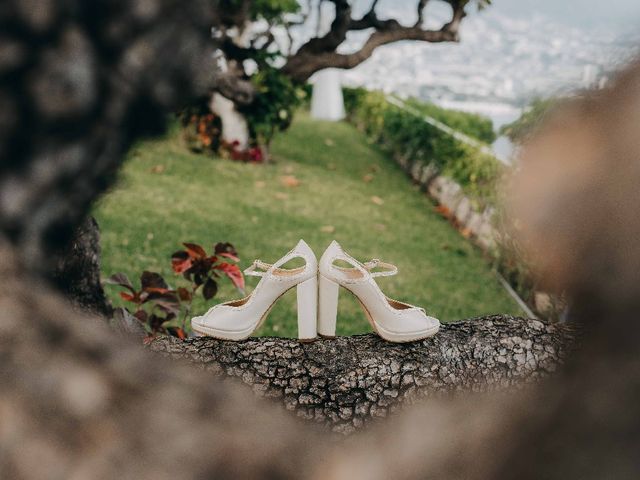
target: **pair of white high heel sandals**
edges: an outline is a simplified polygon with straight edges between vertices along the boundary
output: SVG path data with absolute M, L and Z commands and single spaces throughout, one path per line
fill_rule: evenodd
M 433 336 L 439 330 L 440 324 L 437 319 L 427 315 L 424 309 L 388 298 L 384 295 L 375 281 L 375 277 L 397 274 L 397 267 L 375 259 L 363 264 L 347 254 L 335 240 L 331 243 L 318 262 L 314 253 L 304 240 L 300 240 L 294 248 L 274 264 L 268 264 L 258 260 L 245 270 L 246 275 L 262 277 L 251 294 L 245 298 L 215 305 L 205 315 L 192 318 L 192 329 L 197 334 L 227 340 L 244 340 L 261 326 L 276 301 L 291 288 L 297 287 L 298 333 L 299 341 L 313 341 L 318 335 L 330 338 L 335 337 L 339 286 L 347 289 L 357 298 L 374 330 L 384 339 L 391 342 L 409 342 Z M 306 263 L 302 267 L 290 269 L 282 268 L 287 262 L 299 257 Z M 349 267 L 336 266 L 336 262 L 347 263 Z

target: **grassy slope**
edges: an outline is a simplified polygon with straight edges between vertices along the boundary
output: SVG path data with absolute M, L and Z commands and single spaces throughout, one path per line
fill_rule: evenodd
M 395 263 L 400 271 L 398 276 L 380 279 L 380 285 L 389 296 L 426 307 L 427 311 L 445 321 L 496 312 L 518 313 L 518 307 L 502 289 L 478 251 L 472 247 L 444 220 L 434 213 L 431 202 L 413 189 L 405 176 L 390 159 L 373 147 L 350 125 L 314 121 L 301 114 L 287 134 L 279 135 L 273 146 L 275 166 L 248 165 L 191 154 L 183 147 L 177 132 L 161 140 L 142 143 L 132 150 L 116 189 L 101 200 L 94 212 L 102 229 L 104 275 L 122 271 L 135 278 L 144 269 L 162 272 L 174 285 L 182 282 L 170 270 L 169 256 L 184 241 L 201 242 L 208 250 L 216 241 L 230 241 L 238 248 L 244 269 L 255 257 L 270 262 L 277 260 L 303 237 L 319 255 L 334 237 L 356 258 L 367 260 L 374 257 Z M 295 293 L 291 290 L 276 306 L 259 334 L 296 335 Z M 339 316 L 338 334 L 350 334 L 368 331 L 370 327 L 355 300 L 342 291 Z M 226 280 L 215 301 L 225 301 L 238 296 Z M 301 181 L 300 187 L 285 187 L 280 178 L 291 174 Z M 195 305 L 195 314 L 207 309 L 203 300 Z M 152 173 L 151 169 L 159 164 L 165 169 L 160 173 Z M 383 198 L 382 206 L 372 202 L 373 195 Z M 323 231 L 322 226 L 334 226 L 334 234 Z M 373 174 L 373 181 L 364 182 L 363 175 Z M 250 289 L 257 280 L 249 276 Z

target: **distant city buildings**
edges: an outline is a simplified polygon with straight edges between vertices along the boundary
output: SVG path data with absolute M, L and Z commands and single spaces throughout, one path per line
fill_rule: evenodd
M 573 90 L 604 86 L 612 71 L 632 57 L 640 43 L 640 35 L 606 31 L 584 30 L 557 24 L 539 15 L 533 15 L 528 20 L 515 19 L 489 9 L 486 13 L 469 15 L 461 31 L 462 40 L 460 44 L 430 44 L 418 42 L 403 42 L 378 48 L 371 59 L 354 69 L 344 72 L 344 83 L 419 97 L 442 105 L 489 115 L 498 126 L 516 117 L 533 98 L 565 94 Z M 355 49 L 363 39 L 353 36 L 351 48 Z

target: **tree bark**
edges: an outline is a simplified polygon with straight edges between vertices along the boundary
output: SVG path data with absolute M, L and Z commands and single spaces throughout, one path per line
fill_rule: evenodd
M 256 338 L 241 342 L 229 342 L 208 338 L 197 338 L 184 341 L 165 336 L 156 338 L 149 348 L 176 358 L 185 358 L 215 374 L 239 378 L 261 396 L 278 399 L 298 416 L 328 426 L 336 432 L 350 433 L 377 419 L 384 418 L 404 404 L 410 404 L 419 399 L 449 392 L 502 390 L 517 384 L 533 382 L 554 372 L 576 345 L 578 331 L 575 326 L 546 323 L 503 315 L 495 315 L 443 325 L 435 337 L 423 341 L 404 344 L 393 344 L 371 334 L 317 341 L 310 344 L 302 344 L 295 340 L 279 338 Z
M 322 455 L 327 446 L 313 430 L 301 431 L 295 420 L 278 409 L 235 386 L 224 383 L 182 362 L 171 362 L 143 350 L 141 343 L 115 334 L 103 320 L 70 309 L 66 301 L 19 265 L 11 248 L 0 240 L 0 453 L 0 479 L 142 479 L 165 480 L 180 478 L 298 478 L 313 462 L 314 455 Z
M 94 217 L 87 217 L 77 229 L 71 243 L 59 256 L 57 267 L 52 276 L 52 281 L 75 306 L 108 318 L 113 315 L 113 308 L 107 298 L 101 283 L 100 260 L 100 229 Z
M 578 320 L 586 326 L 581 346 L 557 375 L 518 395 L 432 399 L 336 446 L 316 430 L 225 381 L 178 361 L 170 362 L 116 336 L 104 323 L 73 311 L 43 280 L 41 264 L 55 247 L 62 246 L 96 197 L 108 187 L 128 145 L 159 122 L 158 114 L 182 94 L 196 94 L 210 43 L 210 24 L 204 3 L 163 0 L 109 2 L 15 1 L 1 3 L 0 110 L 0 383 L 0 477 L 15 479 L 66 478 L 142 479 L 207 478 L 419 479 L 565 479 L 637 478 L 640 467 L 640 355 L 638 350 L 640 297 L 640 220 L 638 118 L 640 67 L 633 68 L 611 87 L 579 101 L 586 107 L 549 140 L 530 171 L 522 173 L 523 208 L 517 218 L 537 234 L 530 242 L 546 262 L 547 278 L 569 289 Z M 461 379 L 457 345 L 447 354 Z M 519 362 L 521 352 L 506 348 L 505 358 Z M 383 346 L 392 357 L 410 346 Z M 461 358 L 470 353 L 472 334 L 465 344 Z M 329 341 L 299 348 L 313 352 Z M 362 337 L 362 345 L 379 342 L 373 337 Z M 342 374 L 337 363 L 325 372 Z M 355 353 L 339 358 L 355 362 Z M 482 386 L 466 380 L 473 390 Z M 498 360 L 493 351 L 485 360 Z
M 217 72 L 213 58 L 215 46 L 210 36 L 217 2 L 194 0 L 186 3 L 167 0 L 109 2 L 105 0 L 92 2 L 43 0 L 36 3 L 16 1 L 4 2 L 0 10 L 1 52 L 0 61 L 0 232 L 13 244 L 20 247 L 15 251 L 27 268 L 48 276 L 56 267 L 56 253 L 68 245 L 77 226 L 87 215 L 92 203 L 113 181 L 124 154 L 134 141 L 145 135 L 158 134 L 166 128 L 166 111 L 178 107 L 194 95 L 203 94 L 215 85 Z

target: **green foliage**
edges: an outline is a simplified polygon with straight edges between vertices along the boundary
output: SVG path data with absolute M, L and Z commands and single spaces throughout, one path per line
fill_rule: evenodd
M 158 272 L 167 279 L 175 278 L 176 287 L 189 285 L 186 279 L 173 277 L 173 268 L 167 257 L 184 238 L 208 247 L 212 236 L 222 237 L 242 249 L 240 268 L 248 267 L 252 259 L 276 260 L 302 237 L 318 252 L 322 252 L 333 238 L 348 245 L 350 253 L 363 260 L 379 257 L 400 266 L 401 276 L 380 279 L 381 288 L 391 297 L 424 306 L 430 313 L 446 322 L 491 313 L 521 314 L 518 307 L 500 285 L 480 252 L 474 248 L 434 210 L 431 201 L 408 187 L 406 175 L 387 156 L 348 123 L 315 121 L 300 112 L 289 130 L 275 137 L 271 150 L 276 162 L 266 168 L 247 163 L 216 160 L 192 153 L 184 148 L 179 130 L 175 129 L 166 137 L 141 142 L 131 151 L 121 173 L 121 182 L 99 201 L 94 212 L 102 230 L 102 267 L 105 274 L 122 271 L 134 280 L 144 269 Z M 278 301 L 258 334 L 296 337 L 296 296 L 293 290 Z M 341 295 L 338 328 L 339 335 L 362 333 L 372 330 L 359 304 L 349 295 Z M 232 282 L 221 281 L 216 297 L 206 302 L 201 294 L 195 295 L 190 315 L 201 315 L 215 303 L 239 298 Z M 299 186 L 284 186 L 282 176 L 293 176 L 301 182 Z M 257 278 L 248 277 L 248 291 L 255 287 Z M 379 206 L 370 199 L 380 195 L 385 203 Z M 126 305 L 123 299 L 115 298 L 115 306 Z
M 208 255 L 202 246 L 194 243 L 183 243 L 185 249 L 177 251 L 171 256 L 171 264 L 174 272 L 182 275 L 189 283 L 188 287 L 171 288 L 160 273 L 145 270 L 140 277 L 140 289 L 136 288 L 125 273 L 117 273 L 109 277 L 105 283 L 118 286 L 124 289 L 119 294 L 120 298 L 134 308 L 125 308 L 142 326 L 150 337 L 160 334 L 168 334 L 184 339 L 191 329 L 188 319 L 194 298 L 200 291 L 205 300 L 211 300 L 218 291 L 218 279 L 224 274 L 242 293 L 244 289 L 244 277 L 238 266 L 225 260 L 239 261 L 237 252 L 231 243 L 220 243 L 214 244 L 213 255 Z
M 416 116 L 389 103 L 381 92 L 371 92 L 359 89 L 345 89 L 344 96 L 349 119 L 372 140 L 377 142 L 408 166 L 416 163 L 432 165 L 439 172 L 456 181 L 475 204 L 476 209 L 491 205 L 498 213 L 498 232 L 505 232 L 501 225 L 504 220 L 498 192 L 498 183 L 506 169 L 497 159 L 481 150 L 459 141 Z M 523 255 L 522 248 L 507 234 L 498 239 L 498 243 L 491 253 L 495 267 L 523 297 L 531 303 L 536 287 L 528 259 Z M 427 114 L 452 127 L 463 131 L 468 135 L 490 139 L 485 128 L 488 123 L 480 117 L 449 111 L 427 104 L 419 104 L 413 99 L 411 106 L 423 113 Z M 554 318 L 555 312 L 543 312 L 549 318 Z M 554 300 L 554 305 L 563 303 Z
M 381 92 L 369 92 L 363 89 L 345 89 L 344 96 L 349 118 L 355 124 L 373 140 L 379 142 L 395 155 L 425 164 L 431 164 L 441 172 L 457 181 L 467 193 L 481 203 L 493 203 L 495 199 L 496 183 L 501 175 L 503 167 L 495 158 L 456 139 L 412 114 L 389 104 Z M 483 135 L 488 139 L 486 130 L 487 121 L 476 115 L 448 111 L 428 104 L 419 105 L 414 99 L 411 106 L 431 115 L 455 128 L 465 128 L 464 133 L 469 134 Z
M 209 107 L 210 99 L 208 95 L 195 100 L 190 104 L 184 107 L 177 115 L 183 128 L 182 134 L 186 145 L 191 150 L 198 153 L 217 154 L 221 145 L 221 135 L 222 127 L 220 118 L 212 113 Z
M 538 98 L 533 101 L 522 115 L 515 121 L 502 127 L 500 133 L 507 136 L 513 143 L 523 143 L 537 129 L 541 122 L 547 114 L 558 102 L 557 98 L 542 99 Z
M 461 132 L 484 143 L 491 144 L 496 140 L 496 136 L 491 119 L 481 115 L 442 108 L 434 104 L 422 102 L 411 98 L 407 103 L 420 112 L 433 118 L 447 125 L 452 128 Z
M 258 145 L 269 145 L 276 132 L 285 130 L 290 126 L 295 108 L 303 101 L 306 96 L 305 90 L 275 68 L 266 66 L 252 77 L 252 81 L 256 87 L 257 95 L 252 103 L 239 109 L 245 116 L 248 122 L 252 137 Z
M 251 16 L 253 20 L 264 19 L 268 21 L 281 20 L 283 15 L 287 13 L 296 13 L 300 8 L 300 3 L 296 0 L 254 0 L 251 5 Z
M 345 88 L 343 91 L 343 96 L 348 118 L 354 123 L 371 138 L 376 141 L 380 140 L 385 125 L 384 120 L 384 114 L 389 109 L 389 105 L 382 92 L 370 92 L 363 88 Z

